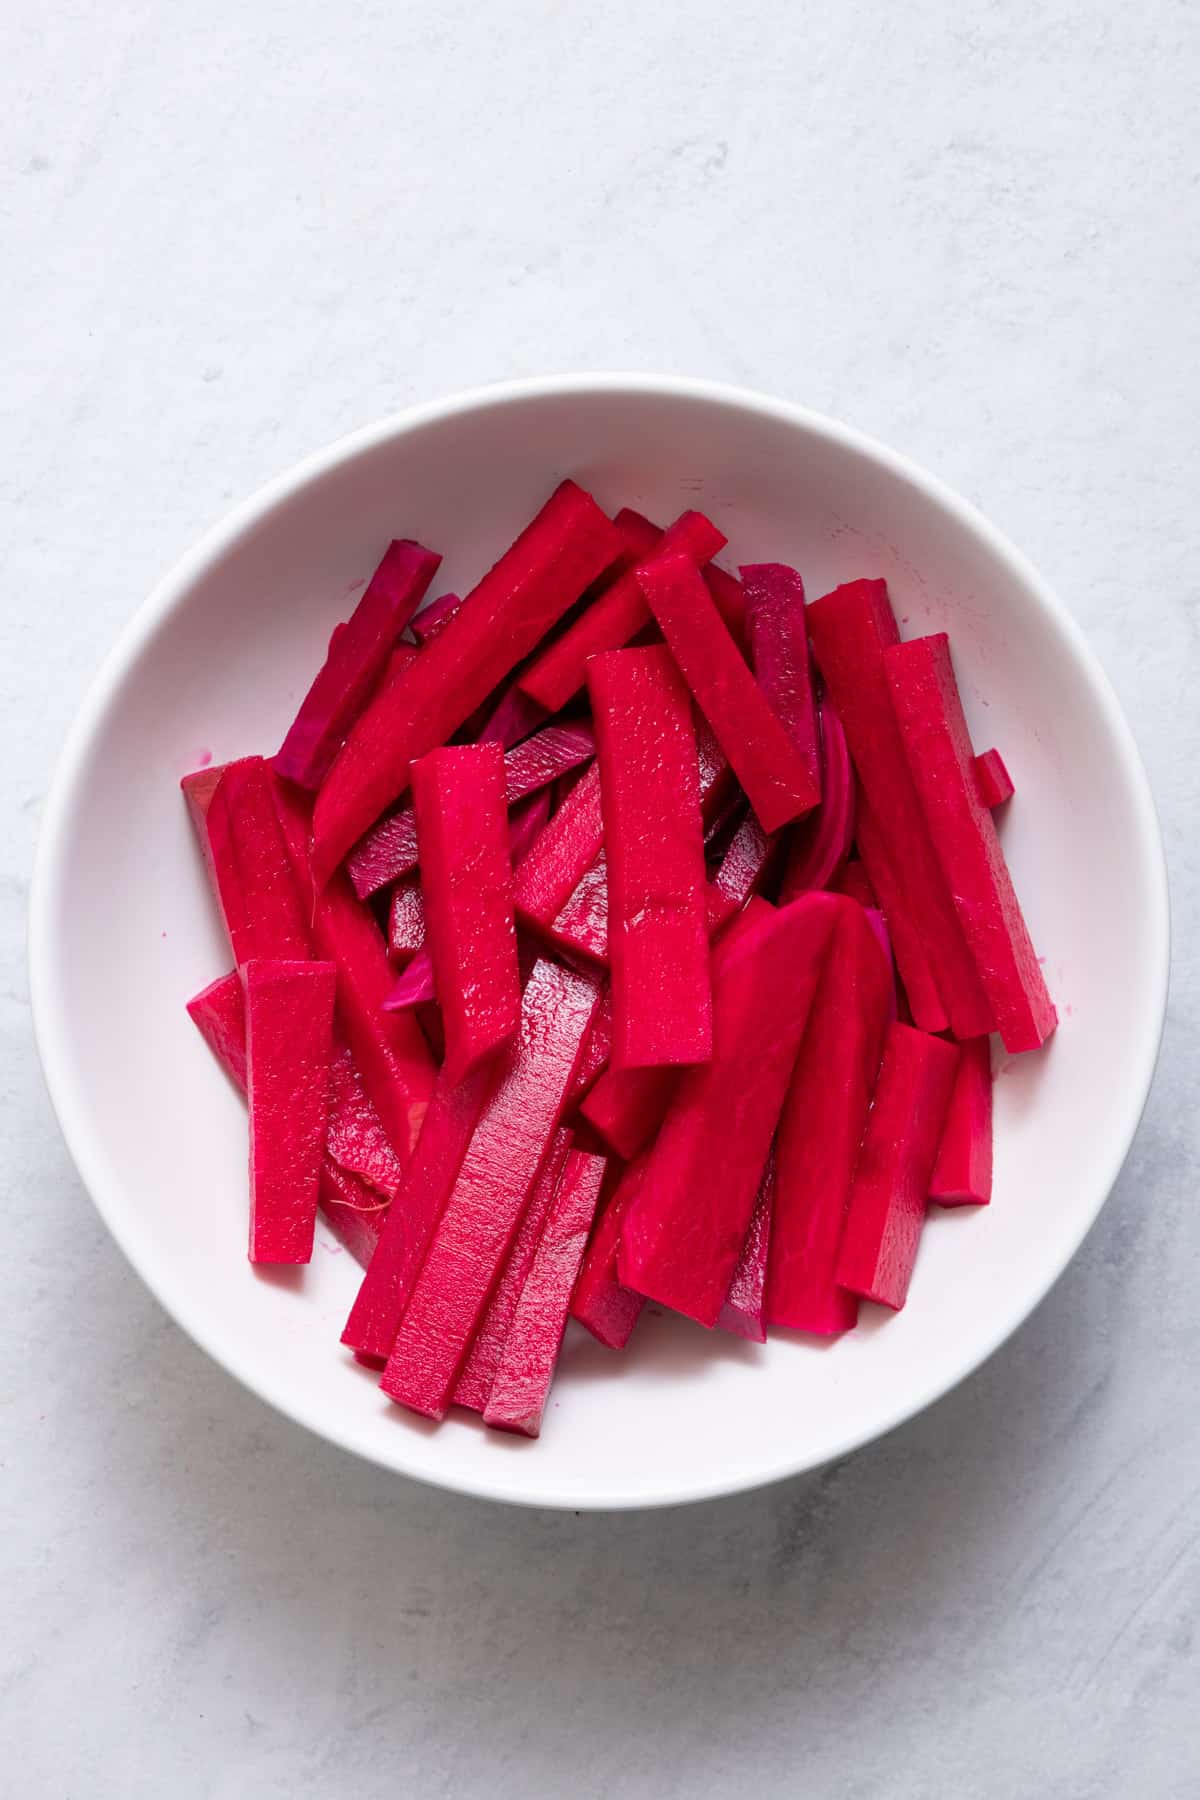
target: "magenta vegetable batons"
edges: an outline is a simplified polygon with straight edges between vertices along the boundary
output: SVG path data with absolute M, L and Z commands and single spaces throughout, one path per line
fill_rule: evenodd
M 533 1262 L 519 1295 L 484 1409 L 485 1424 L 532 1437 L 538 1436 L 564 1333 L 572 1291 L 586 1248 L 607 1166 L 604 1158 L 576 1150 L 569 1155 L 538 1242 Z
M 820 800 L 820 785 L 751 673 L 693 562 L 673 555 L 647 563 L 637 572 L 643 591 L 691 691 L 735 771 L 765 831 L 772 832 L 807 813 Z
M 808 772 L 812 789 L 821 792 L 821 746 L 813 687 L 811 656 L 806 629 L 804 583 L 796 570 L 778 562 L 741 566 L 752 667 L 761 688 L 790 736 Z
M 441 558 L 409 539 L 391 542 L 350 619 L 334 631 L 326 660 L 308 692 L 273 764 L 278 774 L 314 791 L 320 786 L 349 731 L 384 671 L 399 637 L 423 599 Z
M 619 1272 L 622 1283 L 707 1325 L 716 1325 L 742 1247 L 772 1138 L 835 921 L 847 901 L 815 893 L 778 912 L 756 899 L 723 939 L 713 962 L 714 1031 L 712 1061 L 684 1072 L 647 1159 L 644 1178 L 622 1226 Z
M 970 742 L 945 633 L 889 646 L 884 661 L 900 733 L 931 836 L 960 922 L 1005 1046 L 1011 1053 L 1036 1049 L 1054 1032 L 1058 1019 L 1012 883 L 989 809 L 980 794 Z
M 999 752 L 973 753 L 944 637 L 902 642 L 883 581 L 851 581 L 806 608 L 801 572 L 780 563 L 745 564 L 743 584 L 710 560 L 725 538 L 704 514 L 684 512 L 667 531 L 627 508 L 610 521 L 586 492 L 567 480 L 465 599 L 446 594 L 417 615 L 439 558 L 407 539 L 393 543 L 352 616 L 334 628 L 326 657 L 272 766 L 253 756 L 186 776 L 183 787 L 238 966 L 188 1002 L 191 1016 L 251 1103 L 251 1256 L 303 1261 L 318 1208 L 365 1270 L 342 1340 L 399 1404 L 432 1420 L 466 1406 L 498 1430 L 538 1435 L 569 1313 L 609 1349 L 624 1348 L 648 1303 L 759 1342 L 776 1326 L 830 1337 L 854 1327 L 862 1299 L 898 1309 L 906 1300 L 927 1206 L 985 1205 L 991 1196 L 992 1088 L 988 1032 L 998 1025 L 1009 1050 L 1042 1044 L 1056 1021 L 989 814 L 1014 791 Z
M 515 1236 L 529 1196 L 560 1120 L 600 993 L 597 981 L 541 958 L 535 966 L 524 991 L 520 1033 L 474 1133 L 403 1315 L 382 1384 L 386 1393 L 406 1406 L 435 1418 L 443 1415 L 492 1289 Z
M 334 965 L 323 962 L 292 962 L 251 959 L 241 969 L 245 993 L 247 1087 L 250 1136 L 250 1209 L 249 1256 L 252 1262 L 303 1264 L 311 1259 L 328 1113 L 329 1071 L 336 978 Z
M 412 781 L 421 856 L 427 935 L 446 1043 L 444 1070 L 447 1080 L 457 1082 L 516 1034 L 521 1006 L 502 754 L 498 745 L 454 747 L 433 751 L 413 764 Z
M 712 1052 L 712 1004 L 698 764 L 690 698 L 668 651 L 653 647 L 611 652 L 592 658 L 587 671 L 597 737 L 608 882 L 609 952 L 613 989 L 613 1067 L 623 1069 L 703 1062 Z
M 594 756 L 594 739 L 590 727 L 583 723 L 546 727 L 516 745 L 504 758 L 505 805 L 512 808 L 528 796 L 544 788 Z M 415 814 L 408 803 L 387 816 L 364 837 L 347 861 L 347 870 L 360 899 L 372 895 L 416 869 L 419 859 Z
M 630 568 L 545 652 L 521 678 L 520 687 L 549 711 L 560 709 L 585 683 L 588 661 L 599 653 L 623 648 L 651 623 L 651 615 L 635 568 Z M 725 538 L 703 514 L 690 511 L 682 514 L 648 551 L 645 560 L 679 554 L 698 565 L 706 562 L 725 544 Z
M 993 1083 L 989 1040 L 980 1038 L 963 1045 L 931 1179 L 929 1199 L 942 1207 L 989 1204 L 992 1192 L 993 1161 L 992 1107 Z
M 319 793 L 313 821 L 313 869 L 318 886 L 324 884 L 359 837 L 407 787 L 411 762 L 448 738 L 622 550 L 622 537 L 589 496 L 572 481 L 563 482 L 538 514 L 394 687 L 377 697 L 357 721 Z
M 876 1090 L 855 1164 L 835 1274 L 839 1286 L 898 1311 L 906 1300 L 924 1222 L 929 1187 L 960 1052 L 956 1045 L 897 1023 L 888 1027 Z
M 845 584 L 808 606 L 808 626 L 816 660 L 838 711 L 868 809 L 872 838 L 877 839 L 891 874 L 894 896 L 885 895 L 873 852 L 868 854 L 860 820 L 860 844 L 894 938 L 901 973 L 918 1026 L 936 1032 L 948 1023 L 958 1038 L 987 1034 L 995 1020 L 966 942 L 914 783 L 895 716 L 884 656 L 900 637 L 884 581 L 864 580 Z M 923 953 L 920 971 L 907 961 L 908 944 L 915 940 Z M 925 995 L 930 974 L 941 1006 Z
M 858 1298 L 836 1285 L 835 1270 L 853 1172 L 878 1073 L 892 992 L 892 974 L 861 906 L 847 900 L 839 913 L 783 1106 L 777 1134 L 774 1204 L 765 1304 L 768 1323 L 830 1336 L 853 1327 L 857 1316 Z

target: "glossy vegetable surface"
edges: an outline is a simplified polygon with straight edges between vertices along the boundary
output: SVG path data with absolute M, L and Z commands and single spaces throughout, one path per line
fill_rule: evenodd
M 390 653 L 423 598 L 440 563 L 440 557 L 410 540 L 391 542 L 350 619 L 332 636 L 326 661 L 315 678 L 273 763 L 278 774 L 314 791 L 320 786 L 350 729 L 386 667 Z
M 455 1084 L 515 1034 L 521 1009 L 504 775 L 504 759 L 498 744 L 437 749 L 416 762 L 411 773 L 421 859 L 427 935 L 445 1037 L 444 1072 Z
M 585 1251 L 607 1165 L 603 1157 L 575 1151 L 568 1156 L 530 1268 L 520 1292 L 484 1409 L 485 1424 L 531 1437 L 538 1437 L 568 1315 L 572 1291 Z
M 587 670 L 598 745 L 608 893 L 608 944 L 613 1000 L 612 1066 L 623 1069 L 702 1062 L 712 1053 L 712 1005 L 698 765 L 690 696 L 669 654 L 663 647 L 613 651 L 593 658 Z
M 623 1223 L 619 1267 L 622 1282 L 710 1327 L 717 1322 L 746 1235 L 757 1191 L 833 926 L 845 902 L 827 894 L 808 895 L 779 912 L 756 899 L 720 942 L 713 966 L 714 1040 L 712 1061 L 683 1073 L 647 1160 L 644 1181 Z
M 820 786 L 745 663 L 698 571 L 688 559 L 671 555 L 643 565 L 638 574 L 645 596 L 694 696 L 733 767 L 765 831 L 772 832 L 810 810 L 820 800 Z
M 393 1399 L 430 1417 L 442 1417 L 491 1292 L 518 1229 L 524 1209 L 560 1120 L 598 997 L 596 981 L 542 958 L 535 966 L 524 991 L 520 1035 L 505 1060 L 497 1086 L 480 1119 L 423 1262 L 394 1343 L 381 1386 Z
M 1037 1048 L 1056 1030 L 1057 1016 L 1017 898 L 989 808 L 979 794 L 972 749 L 945 633 L 889 647 L 885 660 L 894 705 L 910 768 L 959 920 L 1006 1048 L 1013 1053 Z
M 254 1262 L 297 1264 L 311 1260 L 328 1113 L 329 1073 L 336 977 L 332 963 L 249 960 L 241 970 L 245 994 L 247 1088 L 250 1144 L 249 1259 Z
M 808 607 L 809 631 L 816 659 L 842 722 L 859 782 L 868 804 L 871 834 L 888 864 L 894 896 L 890 901 L 874 850 L 869 851 L 860 820 L 858 841 L 891 930 L 914 1017 L 923 1029 L 940 1030 L 948 1022 L 957 1037 L 977 1036 L 992 1029 L 993 1013 L 965 938 L 913 779 L 895 714 L 884 657 L 900 637 L 884 581 L 862 580 L 836 589 Z M 912 942 L 920 945 L 924 969 L 920 973 L 908 950 Z M 940 999 L 936 1006 L 927 992 L 930 984 Z M 904 914 L 904 928 L 893 914 Z
M 561 483 L 539 514 L 470 594 L 439 635 L 427 644 L 403 679 L 376 700 L 361 714 L 321 789 L 314 814 L 313 872 L 318 886 L 323 886 L 353 844 L 407 787 L 411 762 L 447 739 L 622 549 L 620 535 L 584 490 L 571 481 Z
M 889 1025 L 875 1095 L 855 1165 L 835 1274 L 836 1282 L 852 1292 L 898 1311 L 906 1300 L 926 1212 L 927 1195 L 960 1052 L 955 1045 L 900 1024 Z

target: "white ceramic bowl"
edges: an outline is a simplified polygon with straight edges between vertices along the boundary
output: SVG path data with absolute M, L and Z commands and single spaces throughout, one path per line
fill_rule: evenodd
M 1164 1013 L 1168 958 L 1167 896 L 1159 832 L 1141 762 L 1109 685 L 1063 607 L 1024 559 L 973 509 L 894 452 L 798 407 L 701 382 L 634 376 L 583 376 L 523 382 L 456 397 L 376 424 L 310 459 L 248 501 L 205 537 L 157 588 L 114 649 L 71 731 L 45 817 L 33 895 L 30 962 L 37 1036 L 57 1114 L 79 1170 L 113 1235 L 164 1306 L 215 1358 L 263 1398 L 328 1439 L 403 1473 L 487 1497 L 568 1508 L 658 1505 L 748 1488 L 819 1464 L 895 1427 L 972 1371 L 1032 1310 L 1075 1252 L 1120 1171 L 1148 1092 Z M 324 1233 L 298 1286 L 261 1278 L 245 1262 L 245 1113 L 184 1012 L 185 998 L 230 965 L 177 784 L 201 760 L 275 749 L 337 620 L 391 535 L 414 535 L 445 553 L 438 591 L 465 589 L 568 473 L 611 508 L 628 503 L 662 519 L 699 505 L 729 534 L 728 561 L 780 559 L 800 566 L 811 596 L 857 574 L 885 575 L 907 632 L 948 628 L 978 748 L 1000 746 L 1018 787 L 1003 826 L 1005 845 L 1063 1022 L 1048 1050 L 1007 1067 L 997 1083 L 996 1197 L 989 1210 L 930 1216 L 907 1308 L 896 1318 L 868 1306 L 861 1329 L 828 1347 L 783 1334 L 761 1348 L 666 1317 L 645 1318 L 625 1355 L 610 1354 L 572 1327 L 540 1442 L 493 1435 L 458 1414 L 436 1430 L 391 1405 L 337 1344 L 358 1271 Z

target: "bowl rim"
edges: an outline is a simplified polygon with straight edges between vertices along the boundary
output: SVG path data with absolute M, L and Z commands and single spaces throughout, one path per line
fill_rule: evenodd
M 974 1373 L 1032 1314 L 1071 1262 L 1110 1194 L 1133 1142 L 1152 1084 L 1165 1022 L 1170 960 L 1169 889 L 1160 823 L 1144 764 L 1111 682 L 1072 614 L 1026 556 L 973 505 L 916 462 L 864 432 L 798 403 L 729 383 L 680 375 L 614 371 L 535 376 L 477 386 L 393 412 L 310 453 L 225 513 L 164 574 L 121 631 L 91 682 L 63 740 L 41 820 L 31 882 L 28 922 L 28 962 L 34 1039 L 55 1116 L 84 1187 L 120 1249 L 165 1310 L 205 1352 L 252 1393 L 316 1435 L 378 1466 L 434 1487 L 512 1504 L 583 1511 L 622 1511 L 689 1503 L 749 1491 L 827 1464 L 892 1432 Z M 1132 850 L 1142 862 L 1149 893 L 1146 956 L 1151 1003 L 1119 1106 L 1110 1117 L 1112 1151 L 1093 1203 L 1061 1257 L 985 1339 L 947 1373 L 944 1364 L 881 1420 L 853 1429 L 818 1455 L 782 1453 L 768 1466 L 705 1481 L 591 1497 L 562 1487 L 534 1493 L 503 1478 L 485 1480 L 407 1466 L 401 1433 L 393 1456 L 377 1454 L 274 1388 L 268 1376 L 237 1361 L 126 1221 L 115 1182 L 110 1182 L 85 1110 L 85 1098 L 69 1074 L 67 1011 L 55 997 L 53 935 L 48 926 L 64 875 L 65 828 L 91 743 L 124 679 L 155 632 L 184 601 L 192 584 L 277 507 L 339 465 L 414 430 L 476 411 L 547 398 L 583 398 L 604 393 L 696 400 L 766 417 L 863 456 L 908 483 L 983 542 L 1003 567 L 1030 590 L 1066 640 L 1087 678 L 1128 779 L 1138 831 Z

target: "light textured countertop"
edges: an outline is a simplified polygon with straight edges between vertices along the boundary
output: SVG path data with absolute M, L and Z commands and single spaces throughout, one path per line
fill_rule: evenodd
M 9 1236 L 1 1270 L 0 1793 L 46 1800 L 597 1796 L 1092 1797 L 1195 1795 L 1200 1779 L 1200 1326 L 1197 1322 L 1197 856 L 1200 270 L 1197 223 L 1200 15 L 1188 4 L 803 4 L 551 6 L 232 0 L 7 8 L 0 115 L 2 684 L 3 1183 Z M 62 733 L 104 649 L 159 573 L 226 506 L 309 449 L 405 402 L 506 375 L 576 367 L 668 369 L 738 380 L 828 410 L 914 454 L 983 506 L 1048 573 L 1086 626 L 1128 709 L 1157 789 L 1172 863 L 1177 961 L 1163 1063 L 1143 1129 L 1113 1199 L 1075 1264 L 1025 1329 L 962 1389 L 890 1439 L 818 1475 L 734 1501 L 656 1515 L 583 1518 L 511 1512 L 423 1490 L 327 1449 L 244 1393 L 165 1318 L 98 1224 L 59 1141 L 32 1050 L 23 960 L 25 898 L 37 820 Z

